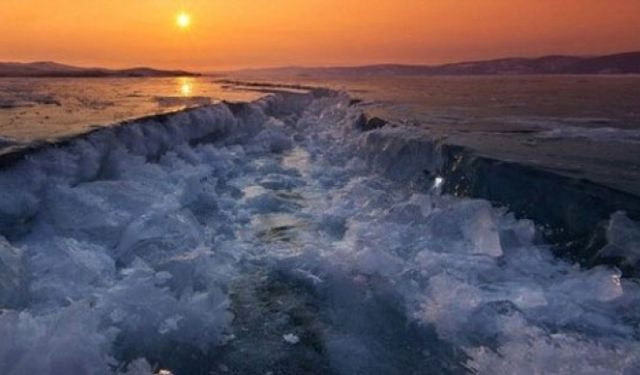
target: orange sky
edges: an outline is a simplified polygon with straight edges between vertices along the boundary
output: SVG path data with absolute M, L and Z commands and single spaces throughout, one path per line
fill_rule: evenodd
M 410 63 L 437 63 L 518 55 L 534 56 L 552 53 L 595 54 L 640 49 L 640 0 L 0 0 L 0 60 L 22 61 L 51 60 L 75 64 L 117 67 L 145 65 L 167 68 L 183 68 L 201 70 L 283 65 L 343 65 L 387 62 Z M 193 23 L 189 30 L 179 30 L 175 23 L 176 14 L 183 9 L 191 14 Z

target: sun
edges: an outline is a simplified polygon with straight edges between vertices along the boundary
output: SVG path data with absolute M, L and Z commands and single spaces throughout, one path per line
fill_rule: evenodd
M 187 13 L 185 12 L 181 12 L 177 14 L 176 19 L 176 23 L 179 28 L 183 29 L 187 29 L 191 24 L 191 16 Z

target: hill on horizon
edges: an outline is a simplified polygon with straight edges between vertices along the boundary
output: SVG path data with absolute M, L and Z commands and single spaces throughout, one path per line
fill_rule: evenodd
M 533 58 L 513 57 L 479 61 L 462 62 L 436 65 L 382 64 L 358 66 L 323 67 L 287 67 L 239 70 L 234 73 L 290 74 L 303 75 L 321 74 L 341 76 L 356 75 L 469 75 L 515 75 L 538 74 L 640 74 L 640 51 L 597 56 L 587 56 L 551 55 Z
M 163 70 L 146 67 L 138 67 L 126 69 L 111 69 L 95 67 L 81 67 L 69 65 L 48 61 L 41 62 L 23 63 L 11 62 L 0 62 L 0 77 L 100 77 L 164 77 L 187 76 L 195 76 L 199 74 L 181 70 Z
M 640 74 L 640 51 L 597 56 L 551 55 L 531 58 L 515 57 L 476 61 L 461 62 L 438 65 L 382 64 L 355 66 L 317 67 L 307 67 L 301 66 L 245 69 L 229 72 L 239 74 L 298 75 L 368 76 L 375 75 L 429 75 L 433 76 L 450 75 L 516 75 L 539 74 Z M 112 69 L 96 67 L 81 67 L 49 61 L 27 63 L 11 62 L 0 62 L 0 77 L 162 77 L 197 76 L 201 74 L 183 70 L 164 70 L 147 67 L 138 67 L 126 69 Z

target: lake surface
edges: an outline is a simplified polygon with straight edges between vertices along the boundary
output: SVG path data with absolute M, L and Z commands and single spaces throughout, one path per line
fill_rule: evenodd
M 640 142 L 640 134 L 632 131 L 640 129 L 640 76 L 538 76 L 492 77 L 282 77 L 238 76 L 246 80 L 306 85 L 347 91 L 357 98 L 363 99 L 370 108 L 370 112 L 388 119 L 447 131 L 452 130 L 482 132 L 531 132 L 565 129 L 564 136 L 588 137 Z M 173 111 L 223 100 L 234 101 L 249 101 L 265 95 L 254 87 L 229 86 L 212 77 L 184 77 L 180 78 L 53 78 L 24 78 L 14 79 L 0 78 L 0 136 L 28 141 L 78 133 L 93 125 L 103 125 L 151 114 Z M 628 132 L 585 131 L 580 134 L 579 129 L 610 129 L 632 130 Z
M 154 114 L 172 112 L 186 108 L 215 103 L 221 100 L 240 101 L 250 101 L 264 95 L 256 92 L 239 92 L 232 89 L 225 89 L 211 77 L 180 77 L 173 78 L 0 78 L 0 147 L 4 143 L 22 143 L 66 137 L 85 132 L 95 127 L 106 126 L 122 121 Z
M 480 155 L 553 170 L 557 173 L 574 178 L 582 178 L 640 196 L 640 76 L 477 76 L 463 77 L 385 76 L 357 77 L 265 76 L 245 74 L 225 77 L 139 78 L 114 79 L 76 78 L 0 79 L 0 152 L 36 142 L 53 140 L 83 133 L 95 128 L 154 114 L 172 112 L 222 101 L 251 101 L 282 88 L 227 83 L 221 78 L 288 86 L 288 91 L 303 91 L 294 87 L 325 87 L 346 92 L 362 101 L 360 105 L 368 115 L 429 131 L 433 137 L 474 150 Z
M 367 114 L 401 124 L 426 129 L 436 138 L 446 139 L 447 143 L 459 145 L 471 149 L 483 156 L 552 170 L 557 173 L 574 178 L 583 178 L 640 196 L 640 76 L 495 76 L 427 77 L 421 76 L 389 77 L 381 76 L 361 77 L 329 76 L 323 77 L 278 75 L 266 76 L 245 74 L 233 78 L 249 81 L 330 87 L 348 92 L 355 98 L 360 98 Z
M 624 129 L 640 129 L 640 76 L 456 76 L 452 77 L 440 76 L 372 76 L 368 77 L 330 76 L 323 77 L 303 76 L 265 76 L 244 74 L 236 77 L 243 80 L 295 84 L 326 87 L 349 92 L 354 96 L 365 100 L 387 118 L 405 122 L 418 122 L 428 126 L 475 131 L 510 130 L 544 130 L 562 125 L 589 128 L 610 127 Z

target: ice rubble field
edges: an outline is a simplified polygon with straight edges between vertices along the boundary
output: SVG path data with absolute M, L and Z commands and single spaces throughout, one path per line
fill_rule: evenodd
M 634 280 L 621 279 L 618 270 L 602 266 L 587 270 L 553 257 L 539 240 L 534 225 L 484 201 L 442 196 L 422 171 L 437 165 L 408 129 L 387 127 L 367 132 L 356 129 L 360 112 L 344 95 L 277 95 L 246 105 L 218 105 L 102 130 L 55 148 L 49 148 L 0 173 L 0 365 L 1 374 L 150 374 L 166 369 L 177 375 L 218 373 L 267 374 L 335 373 L 340 374 L 407 374 L 476 372 L 482 374 L 636 374 L 640 372 L 640 288 Z M 640 245 L 640 228 L 620 213 L 613 216 L 608 233 L 612 249 L 632 251 Z

